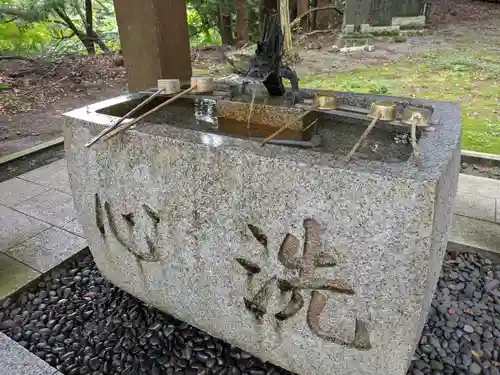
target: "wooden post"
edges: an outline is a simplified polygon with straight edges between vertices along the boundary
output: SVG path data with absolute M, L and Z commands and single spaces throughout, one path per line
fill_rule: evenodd
M 127 73 L 129 91 L 135 91 L 155 87 L 158 79 L 178 79 L 188 82 L 192 75 L 186 5 L 185 0 L 114 0 L 115 9 L 124 61 Z

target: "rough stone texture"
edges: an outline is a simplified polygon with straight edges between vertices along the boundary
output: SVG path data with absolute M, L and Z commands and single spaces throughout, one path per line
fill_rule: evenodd
M 19 345 L 8 337 L 2 333 L 0 333 L 0 353 L 1 363 L 0 374 L 11 375 L 59 375 L 61 374 L 45 362 Z
M 8 256 L 0 253 L 0 300 L 8 296 L 35 279 L 41 274 L 33 268 L 27 266 Z
M 467 247 L 471 249 L 477 249 L 484 250 L 495 253 L 500 253 L 500 225 L 492 222 L 459 215 L 454 215 L 450 236 L 450 240 L 461 247 Z
M 363 34 L 381 34 L 398 33 L 404 29 L 420 29 L 425 26 L 429 9 L 423 0 L 373 0 L 369 1 L 359 0 L 347 0 L 346 3 L 344 17 L 344 26 L 343 31 L 346 36 L 353 33 L 359 32 Z
M 496 219 L 496 201 L 494 198 L 482 196 L 477 194 L 471 194 L 465 193 L 458 191 L 456 202 L 456 208 L 455 213 L 459 215 L 465 216 L 482 220 L 489 221 L 494 223 Z
M 110 123 L 110 117 L 93 111 L 127 98 L 120 98 L 69 113 L 65 133 L 69 173 L 78 216 L 96 262 L 104 276 L 131 294 L 211 334 L 298 374 L 315 375 L 335 372 L 345 374 L 404 374 L 421 333 L 436 284 L 447 240 L 458 178 L 460 153 L 461 114 L 459 105 L 414 100 L 412 104 L 435 105 L 434 119 L 440 119 L 435 132 L 423 134 L 419 142 L 423 168 L 417 169 L 412 158 L 405 162 L 353 161 L 347 169 L 340 167 L 338 158 L 332 154 L 270 145 L 263 148 L 255 142 L 169 126 L 145 126 L 88 149 L 83 145 Z M 299 290 L 305 305 L 289 319 L 279 322 L 274 316 L 290 302 L 290 293 L 277 290 L 276 281 L 265 282 L 274 276 L 292 282 L 296 276 L 346 280 L 335 284 L 341 289 L 354 291 L 354 296 L 324 291 Z M 293 259 L 278 261 L 278 250 L 288 232 L 295 236 L 306 250 L 300 273 L 291 266 Z M 259 319 L 245 307 L 244 297 L 250 301 L 265 284 L 269 286 L 267 313 Z M 361 347 L 360 339 L 366 340 L 365 323 L 372 348 L 368 350 L 347 347 L 317 335 L 353 342 L 355 318 L 359 323 L 356 347 Z M 368 108 L 372 100 L 392 100 L 396 98 L 339 93 L 345 102 Z M 336 259 L 337 265 L 330 267 L 314 268 L 310 247 Z M 305 242 L 303 222 L 311 217 L 322 227 L 321 237 L 311 229 Z M 327 298 L 325 310 L 321 313 L 318 330 L 313 316 L 308 320 L 308 310 L 321 309 L 319 294 Z
M 360 31 L 355 29 L 357 25 L 358 27 L 363 24 L 367 24 L 369 17 L 371 4 L 371 0 L 346 0 L 345 8 L 344 13 L 344 25 L 354 25 L 354 29 L 353 32 Z

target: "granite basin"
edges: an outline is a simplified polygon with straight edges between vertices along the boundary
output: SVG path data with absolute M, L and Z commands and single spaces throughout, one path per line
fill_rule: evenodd
M 421 132 L 418 143 L 422 163 L 417 167 L 410 150 L 404 153 L 380 144 L 397 157 L 374 157 L 374 152 L 364 151 L 348 164 L 340 162 L 354 137 L 345 137 L 350 128 L 362 134 L 367 120 L 348 121 L 334 114 L 320 114 L 315 135 L 321 135 L 321 146 L 308 149 L 271 144 L 264 147 L 250 137 L 221 133 L 216 126 L 194 121 L 193 116 L 173 115 L 168 110 L 109 140 L 88 148 L 83 146 L 127 109 L 116 112 L 117 105 L 128 105 L 140 96 L 126 95 L 66 113 L 65 141 L 71 185 L 78 217 L 98 267 L 106 278 L 136 297 L 248 352 L 296 373 L 305 375 L 342 374 L 405 374 L 425 323 L 447 243 L 459 172 L 461 135 L 461 110 L 459 104 L 337 92 L 345 104 L 367 109 L 372 101 L 387 100 L 433 108 L 434 132 Z M 382 124 L 381 134 L 387 134 L 391 124 Z M 314 92 L 305 90 L 300 95 L 309 96 Z

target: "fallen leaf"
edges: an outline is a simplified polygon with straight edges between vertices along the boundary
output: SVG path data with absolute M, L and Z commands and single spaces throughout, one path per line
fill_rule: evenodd
M 471 351 L 472 355 L 476 357 L 480 357 L 480 354 L 479 353 L 475 351 Z
M 471 308 L 466 308 L 462 310 L 465 312 L 463 313 L 471 314 L 469 315 L 473 315 L 473 312 Z

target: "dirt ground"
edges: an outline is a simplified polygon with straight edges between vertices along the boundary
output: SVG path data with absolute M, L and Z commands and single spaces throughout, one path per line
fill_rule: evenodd
M 12 85 L 9 90 L 0 90 L 0 157 L 61 136 L 64 112 L 97 101 L 114 96 L 126 91 L 125 71 L 118 56 L 101 56 L 96 58 L 78 57 L 68 57 L 49 64 L 45 62 L 20 60 L 0 61 L 0 82 Z M 461 0 L 436 0 L 431 18 L 432 22 L 427 35 L 410 37 L 405 42 L 397 43 L 390 38 L 377 39 L 375 51 L 346 54 L 331 51 L 340 30 L 328 30 L 299 38 L 296 42 L 299 59 L 293 66 L 300 78 L 343 72 L 358 68 L 388 64 L 404 57 L 430 52 L 450 52 L 468 45 L 471 49 L 480 44 L 481 48 L 500 53 L 500 4 Z M 218 76 L 228 72 L 228 65 L 221 65 L 221 52 L 217 49 L 204 48 L 193 52 L 193 66 L 198 74 L 206 73 Z M 226 53 L 231 56 L 243 53 L 239 50 Z
M 114 57 L 97 57 L 93 58 L 79 57 L 60 58 L 56 62 L 15 60 L 3 62 L 0 66 L 0 82 L 10 84 L 12 89 L 0 91 L 0 156 L 7 155 L 62 136 L 64 118 L 63 113 L 82 106 L 120 94 L 126 90 L 125 69 L 117 64 Z

